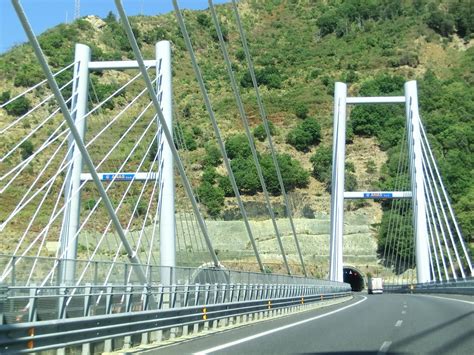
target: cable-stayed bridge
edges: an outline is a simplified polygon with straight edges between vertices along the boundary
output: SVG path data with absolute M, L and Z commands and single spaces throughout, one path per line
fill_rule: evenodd
M 315 304 L 349 300 L 353 288 L 365 280 L 359 271 L 345 266 L 343 258 L 344 199 L 393 199 L 392 214 L 382 262 L 399 277 L 387 281 L 386 289 L 396 292 L 418 292 L 473 293 L 471 257 L 465 244 L 420 118 L 416 81 L 406 82 L 403 96 L 383 97 L 348 97 L 345 83 L 336 83 L 334 101 L 334 119 L 329 270 L 328 279 L 315 279 L 310 276 L 295 226 L 292 209 L 281 172 L 237 4 L 233 1 L 234 14 L 285 207 L 293 244 L 285 243 L 275 214 L 217 14 L 211 0 L 210 9 L 237 107 L 249 144 L 272 225 L 284 275 L 271 273 L 262 257 L 238 187 L 218 123 L 184 19 L 176 1 L 174 5 L 177 19 L 235 198 L 247 233 L 256 272 L 227 269 L 220 261 L 189 176 L 189 165 L 178 150 L 186 150 L 186 143 L 178 124 L 174 124 L 171 47 L 168 41 L 157 42 L 155 59 L 144 59 L 121 2 L 116 0 L 116 6 L 135 58 L 127 61 L 92 62 L 89 46 L 77 43 L 74 62 L 56 73 L 52 72 L 18 0 L 12 0 L 47 79 L 2 104 L 1 110 L 33 92 L 44 96 L 35 106 L 0 128 L 8 149 L 2 157 L 1 179 L 2 207 L 6 212 L 1 227 L 2 239 L 9 253 L 1 257 L 2 272 L 0 280 L 0 348 L 2 353 L 35 352 L 52 349 L 87 353 L 113 350 L 199 332 L 224 323 L 238 323 L 281 314 Z M 393 191 L 344 191 L 344 177 L 347 104 L 400 104 L 406 107 L 406 131 L 402 144 L 397 179 Z M 113 93 L 89 108 L 89 98 L 96 96 L 90 72 L 134 70 L 136 74 Z M 126 98 L 126 103 L 116 115 L 108 117 L 106 107 L 114 100 Z M 30 125 L 29 133 L 17 141 L 13 139 L 18 125 Z M 190 212 L 176 214 L 176 203 L 185 204 Z M 36 147 L 28 145 L 31 137 L 45 137 Z M 70 73 L 71 80 L 57 84 L 62 73 Z M 296 260 L 288 260 L 289 248 L 295 249 Z M 113 137 L 111 127 L 123 127 L 118 136 Z M 229 348 L 217 346 L 213 351 Z

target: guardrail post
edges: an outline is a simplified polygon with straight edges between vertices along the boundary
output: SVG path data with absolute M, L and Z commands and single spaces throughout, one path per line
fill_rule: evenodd
M 105 300 L 106 298 L 105 305 L 105 314 L 111 314 L 112 312 L 112 301 L 113 287 L 111 286 L 107 286 Z M 114 339 L 112 338 L 104 341 L 104 352 L 112 352 L 113 350 L 113 343 Z
M 66 318 L 66 302 L 67 298 L 66 296 L 68 292 L 67 287 L 63 287 L 63 286 L 59 288 L 59 295 L 60 295 L 58 299 L 58 319 L 62 319 Z
M 211 285 L 208 283 L 205 284 L 204 299 L 204 303 L 205 305 L 209 304 L 210 293 L 210 289 Z
M 0 283 L 0 325 L 4 324 L 4 314 L 6 311 L 6 305 L 8 298 L 8 287 L 6 284 L 2 283 Z
M 214 291 L 213 298 L 213 304 L 217 304 L 218 302 L 219 289 L 219 285 L 218 283 L 214 283 L 213 287 Z
M 200 292 L 200 286 L 197 282 L 195 285 L 195 293 L 194 291 L 195 295 L 195 300 L 194 305 L 198 305 L 199 304 Z
M 141 297 L 141 307 L 143 311 L 144 311 L 148 310 L 149 306 L 149 300 L 151 296 L 152 298 L 151 291 L 151 284 L 149 283 L 143 287 L 143 289 Z M 141 344 L 144 345 L 149 344 L 152 332 L 143 332 L 141 336 Z
M 241 286 L 243 286 L 239 283 L 237 284 L 236 285 L 236 289 L 237 287 L 236 294 L 236 300 L 238 303 L 241 299 Z
M 226 303 L 227 295 L 228 297 L 229 292 L 228 288 L 230 288 L 230 284 L 222 284 L 222 290 L 221 299 L 221 303 Z
M 200 290 L 200 286 L 197 282 L 194 287 L 194 304 L 195 306 L 199 304 Z M 193 327 L 193 334 L 197 334 L 199 330 L 199 323 L 195 323 Z
M 133 298 L 133 286 L 128 285 L 130 286 L 126 286 L 125 291 L 125 310 L 124 308 L 125 313 L 131 312 L 132 308 Z M 130 349 L 132 346 L 131 335 L 126 335 L 128 336 L 124 336 L 123 345 L 123 349 Z
M 86 287 L 84 289 L 84 306 L 83 317 L 87 317 L 91 315 L 92 293 L 92 288 L 90 283 L 86 283 Z M 82 345 L 82 355 L 90 355 L 91 353 L 91 345 L 90 343 L 86 343 Z
M 184 301 L 182 306 L 187 307 L 188 307 L 189 301 L 189 296 L 190 290 L 189 283 L 186 283 L 184 286 L 184 297 L 183 301 Z

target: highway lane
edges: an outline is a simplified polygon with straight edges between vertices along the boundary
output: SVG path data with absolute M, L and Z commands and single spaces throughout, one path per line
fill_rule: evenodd
M 297 314 L 273 320 L 256 323 L 239 328 L 221 332 L 153 350 L 146 354 L 180 354 L 195 353 L 230 354 L 276 354 L 317 353 L 427 353 L 450 354 L 474 354 L 474 297 L 464 297 L 463 301 L 448 296 L 402 295 L 394 294 L 372 295 L 358 294 L 353 300 L 341 304 Z

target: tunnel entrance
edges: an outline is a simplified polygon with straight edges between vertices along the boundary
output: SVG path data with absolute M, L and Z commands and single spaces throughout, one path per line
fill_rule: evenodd
M 351 286 L 352 291 L 359 292 L 363 290 L 365 282 L 364 283 L 364 278 L 360 271 L 352 267 L 347 266 L 343 268 L 343 280 L 345 283 L 349 283 Z

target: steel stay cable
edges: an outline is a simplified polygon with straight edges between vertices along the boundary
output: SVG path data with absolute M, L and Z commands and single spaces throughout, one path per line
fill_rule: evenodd
M 0 108 L 4 107 L 10 103 L 23 96 L 29 92 L 33 91 L 33 90 L 47 82 L 47 79 L 44 79 L 44 80 L 40 82 L 29 88 L 23 92 L 10 99 L 4 103 L 0 104 Z M 76 62 L 73 62 L 68 65 L 52 75 L 55 77 L 70 68 L 76 64 Z M 2 131 L 0 132 L 3 132 L 3 128 Z
M 46 232 L 47 232 L 52 224 L 63 211 L 66 205 L 82 188 L 86 183 L 86 181 L 83 181 L 79 189 L 74 193 L 70 197 L 65 203 L 59 211 L 52 217 L 46 226 L 38 235 L 32 242 L 29 246 L 16 261 L 17 262 L 26 255 L 26 254 L 36 242 Z M 100 201 L 100 199 L 94 207 L 78 230 L 72 241 L 75 241 L 79 234 L 79 233 L 94 211 Z M 72 163 L 68 162 L 42 187 L 42 189 L 49 183 L 53 183 L 58 175 L 67 167 Z M 47 281 L 47 280 L 54 272 L 59 262 L 57 260 L 52 269 L 43 281 L 42 284 L 43 286 Z M 97 166 L 99 168 L 106 159 L 114 150 L 110 150 L 103 159 Z M 56 259 L 63 258 L 68 248 L 65 248 L 64 252 Z M 126 136 L 125 134 L 116 142 L 117 146 Z M 128 131 L 134 126 L 138 119 L 131 124 L 127 131 Z M 107 191 L 112 184 L 112 183 L 107 187 Z M 32 198 L 36 197 L 36 193 Z M 25 203 L 25 205 L 29 203 L 29 201 Z M 72 146 L 68 148 L 71 149 Z
M 431 203 L 430 205 L 434 206 L 434 214 L 435 218 L 434 219 L 439 227 L 443 240 L 449 263 L 453 276 L 456 281 L 457 275 L 455 271 L 454 264 L 451 255 L 448 241 L 447 240 L 445 232 L 445 228 L 441 221 L 441 216 L 440 216 L 436 199 L 433 188 L 431 179 L 426 179 L 431 199 L 430 198 Z
M 438 220 L 435 216 L 434 212 L 430 204 L 428 207 L 430 216 L 429 219 L 431 225 L 435 235 L 440 256 L 442 261 L 443 269 L 446 281 L 450 280 L 449 272 L 446 264 L 445 257 L 446 252 L 443 248 L 441 242 L 440 234 L 439 229 L 440 229 L 439 225 Z M 427 188 L 427 194 L 428 200 L 431 204 L 431 197 L 430 195 L 428 185 Z
M 0 159 L 0 163 L 2 162 L 10 156 L 24 143 L 39 130 L 58 113 L 60 109 L 58 108 L 46 118 L 41 122 L 33 129 L 19 141 L 16 144 L 9 152 L 2 157 Z M 48 138 L 46 141 L 50 138 L 48 136 Z
M 51 180 L 55 179 L 64 169 L 69 167 L 72 165 L 72 161 L 70 161 L 61 169 L 49 180 L 38 190 L 33 194 L 28 201 L 24 203 L 24 199 L 19 203 L 23 203 L 21 206 L 17 206 L 10 216 L 0 225 L 0 231 L 4 228 L 7 222 L 9 221 L 32 201 L 37 194 L 41 192 Z M 133 105 L 138 99 L 142 95 L 147 91 L 145 89 L 136 97 L 122 110 L 100 131 L 85 145 L 86 149 L 88 147 L 98 139 L 103 133 L 107 131 L 109 127 Z M 122 136 L 109 151 L 106 157 L 110 155 L 114 149 L 118 146 L 119 142 L 125 138 L 125 136 Z M 62 135 L 68 132 L 66 138 L 62 141 L 61 146 L 70 136 L 70 132 L 64 131 L 53 139 L 56 140 Z M 99 168 L 105 159 L 98 164 L 96 168 Z M 133 125 L 129 127 L 129 128 L 126 132 L 130 131 L 133 126 L 136 122 L 136 120 Z M 30 158 L 37 155 L 40 150 L 34 153 Z M 68 151 L 67 156 L 71 150 L 73 146 L 68 148 Z M 25 168 L 23 168 L 14 176 L 16 176 Z M 3 190 L 10 184 L 8 184 L 1 189 Z M 28 193 L 31 191 L 32 186 L 30 186 Z M 69 202 L 74 195 L 66 202 Z M 80 119 L 84 119 L 87 115 L 86 115 Z M 54 140 L 45 145 L 47 146 Z M 75 110 L 71 111 L 75 113 Z M 82 187 L 84 183 L 80 186 Z
M 432 206 L 434 203 L 432 200 L 432 195 L 429 187 L 427 181 L 427 176 L 425 175 L 424 179 L 426 188 L 427 204 L 430 216 L 429 220 L 431 223 L 436 237 L 437 243 L 441 258 L 445 276 L 447 282 L 450 279 L 448 270 L 446 264 L 445 257 L 445 253 L 443 250 L 439 233 L 438 225 L 438 221 L 434 213 Z
M 433 154 L 423 125 L 420 119 L 420 128 L 422 135 L 422 144 L 425 140 L 427 150 L 431 159 L 436 176 L 440 184 L 443 195 L 448 207 L 452 221 L 454 222 L 455 229 L 457 233 L 461 245 L 465 255 L 465 257 L 471 272 L 471 276 L 474 276 L 474 272 L 471 261 L 470 256 L 467 250 L 460 230 L 454 213 L 448 196 L 443 182 L 437 166 L 436 161 Z
M 21 237 L 20 237 L 9 261 L 6 265 L 2 274 L 0 278 L 0 281 L 5 279 L 9 274 L 13 270 L 11 266 L 15 258 L 15 266 L 21 259 L 21 255 L 19 258 L 16 254 L 20 248 L 35 220 L 37 215 L 40 211 L 40 208 L 43 203 L 48 196 L 49 192 L 54 184 L 54 181 L 52 181 L 48 186 L 47 190 L 43 196 L 40 202 L 40 207 L 35 210 L 31 219 L 27 227 Z M 49 158 L 54 159 L 56 152 Z M 64 158 L 61 164 L 64 164 L 65 158 Z M 60 146 L 57 151 L 62 147 Z M 39 174 L 40 177 L 43 174 Z
M 240 93 L 232 68 L 228 53 L 225 45 L 221 28 L 212 0 L 208 1 L 214 23 L 217 33 L 221 50 L 223 55 L 231 85 L 236 101 L 241 118 L 249 144 L 260 183 L 265 198 L 266 206 L 271 218 L 273 227 L 275 231 L 277 240 L 284 263 L 288 273 L 291 274 L 291 272 L 286 255 L 279 229 L 276 222 L 274 213 L 263 174 L 256 149 L 252 133 L 250 131 L 248 120 L 243 104 Z
M 392 203 L 390 216 L 389 217 L 389 223 L 387 232 L 388 238 L 388 243 L 386 244 L 389 255 L 388 259 L 390 260 L 389 264 L 391 264 L 396 267 L 395 254 L 396 247 L 398 240 L 396 240 L 396 233 L 393 229 L 397 229 L 406 204 L 401 200 L 397 199 L 394 204 Z M 404 148 L 405 147 L 404 138 L 401 142 L 401 147 L 398 165 L 397 170 L 397 175 L 395 183 L 395 189 L 401 190 L 405 189 L 404 182 L 407 166 L 406 161 L 406 156 Z
M 427 164 L 428 171 L 434 186 L 436 194 L 436 197 L 442 212 L 443 217 L 451 242 L 461 274 L 462 278 L 465 279 L 466 277 L 460 258 L 455 241 L 454 240 L 453 234 L 451 230 L 444 206 L 443 201 L 439 192 L 438 186 L 439 180 L 437 181 L 432 169 L 431 163 L 428 156 L 426 146 L 428 143 L 421 139 L 422 151 Z
M 126 131 L 108 152 L 97 166 L 99 168 L 102 164 L 127 135 L 131 130 L 145 114 L 151 106 L 153 104 L 150 102 L 129 126 Z M 146 127 L 143 131 L 122 163 L 118 170 L 119 173 L 125 166 L 127 162 L 134 153 L 145 136 L 154 123 L 155 117 L 152 117 Z M 101 200 L 100 198 L 95 204 L 78 229 L 73 239 L 74 241 L 79 235 L 79 234 L 100 204 Z M 93 258 L 97 253 L 113 221 L 109 221 L 102 234 L 92 254 Z M 117 213 L 123 202 L 126 195 L 131 187 L 131 184 L 129 184 L 121 199 L 115 208 L 115 213 Z M 110 183 L 104 191 L 108 191 L 113 185 L 116 180 L 118 173 L 116 173 Z M 142 159 L 136 171 L 138 172 L 148 154 L 144 154 Z M 151 142 L 153 144 L 159 132 L 156 132 Z M 84 270 L 86 270 L 90 265 L 89 260 Z M 85 181 L 81 184 L 81 188 L 86 183 Z M 135 179 L 135 175 L 131 181 L 132 183 Z M 81 280 L 84 274 L 84 272 L 80 278 Z M 122 245 L 117 248 L 120 249 Z
M 67 133 L 68 133 L 66 139 L 69 139 L 70 135 L 70 131 L 67 130 L 62 132 L 57 136 L 51 140 L 46 142 L 35 152 L 26 160 L 21 163 L 16 167 L 2 177 L 0 177 L 0 181 L 10 174 L 20 166 L 22 166 L 21 170 L 15 175 L 15 177 L 25 168 L 27 164 L 43 150 L 45 149 L 55 141 L 59 139 L 59 137 Z M 91 144 L 109 128 L 127 109 L 131 107 L 133 103 L 137 100 L 139 96 L 143 95 L 146 91 L 146 89 L 137 97 L 136 97 L 121 111 L 94 137 L 84 146 L 89 147 L 90 143 Z M 78 122 L 84 120 L 104 104 L 118 93 L 127 87 L 131 83 L 139 77 L 140 73 L 133 78 L 107 98 L 100 104 L 95 107 L 85 115 L 78 120 Z M 60 125 L 55 131 L 52 135 L 54 135 L 60 128 L 66 124 L 64 120 Z M 70 98 L 65 102 L 69 102 L 72 98 Z M 71 111 L 71 116 L 75 111 L 75 110 Z M 3 187 L 2 190 L 3 191 L 6 187 Z
M 142 55 L 139 48 L 134 34 L 122 4 L 121 0 L 115 0 L 116 7 L 118 11 L 127 35 L 130 44 L 134 53 L 145 83 L 146 83 L 149 94 L 152 100 L 164 133 L 168 142 L 173 142 L 173 139 L 170 128 L 167 124 L 163 115 L 157 96 L 146 69 Z M 199 219 L 199 224 L 205 239 L 207 247 L 215 267 L 219 267 L 220 265 L 209 237 L 206 225 L 201 214 L 195 198 L 194 196 L 192 187 L 184 169 L 182 162 L 176 149 L 173 144 L 168 144 L 174 160 L 185 186 L 188 197 L 191 201 L 195 214 Z
M 399 269 L 399 264 L 400 248 L 402 241 L 406 235 L 404 230 L 402 235 L 399 233 L 400 227 L 403 223 L 403 218 L 406 214 L 409 204 L 406 200 L 399 200 L 398 208 L 396 214 L 394 223 L 392 226 L 393 230 L 392 235 L 397 238 L 394 242 L 392 250 L 392 263 L 394 266 L 396 273 Z M 403 180 L 403 176 L 406 171 L 401 171 L 399 177 L 401 182 Z M 404 161 L 401 167 L 405 166 Z
M 277 177 L 282 194 L 284 198 L 287 213 L 299 258 L 301 263 L 304 275 L 307 276 L 305 265 L 293 220 L 293 213 L 284 184 L 275 148 L 272 141 L 271 132 L 269 128 L 267 116 L 263 101 L 261 98 L 256 77 L 252 59 L 249 49 L 244 29 L 241 22 L 239 12 L 235 0 L 232 0 L 233 7 L 237 25 L 240 35 L 253 85 L 255 92 L 260 114 L 268 140 L 268 144 L 272 155 L 272 159 L 276 170 Z
M 400 264 L 403 264 L 402 269 L 405 273 L 409 268 L 410 264 L 409 263 L 410 257 L 415 250 L 414 246 L 415 244 L 414 239 L 409 237 L 411 237 L 408 232 L 406 228 L 402 231 L 404 236 L 402 249 L 404 255 L 401 256 L 401 260 Z M 407 205 L 407 212 L 410 210 L 411 206 L 411 201 L 409 200 L 405 200 Z M 403 275 L 402 277 L 402 283 L 403 281 Z
M 116 248 L 116 253 L 105 278 L 104 285 L 107 284 L 114 267 L 119 255 L 122 246 L 121 244 Z M 146 187 L 146 183 L 142 183 L 142 188 L 136 203 L 134 209 L 131 214 L 128 222 L 126 226 L 126 230 L 130 232 L 130 227 L 134 217 L 134 214 L 138 205 L 139 200 L 143 194 Z M 158 131 L 153 138 L 148 146 L 147 150 L 143 156 L 142 160 L 138 166 L 135 172 L 139 172 L 144 164 L 147 158 L 152 146 L 155 144 L 155 140 L 158 134 Z M 132 179 L 124 192 L 120 201 L 115 210 L 118 211 L 125 199 L 132 186 L 136 179 Z M 140 247 L 141 236 L 138 242 L 134 241 L 135 247 L 134 253 L 137 254 Z M 130 154 L 124 161 L 124 162 L 120 168 L 119 171 L 123 168 L 128 160 L 131 156 Z M 152 125 L 156 120 L 156 116 L 155 114 L 151 121 Z M 104 231 L 104 236 L 110 226 L 110 222 Z M 153 164 L 151 164 L 148 173 L 150 174 L 153 168 Z M 127 282 L 130 279 L 132 270 L 130 270 L 130 274 L 128 275 Z M 154 187 L 156 185 L 159 179 L 155 179 Z M 152 195 L 150 198 L 150 204 L 152 201 Z M 147 108 L 148 109 L 151 105 L 148 105 Z M 129 232 L 130 236 L 133 234 Z M 146 223 L 146 220 L 143 221 Z
M 406 213 L 408 209 L 408 205 L 407 200 L 402 200 L 401 203 L 402 207 L 401 208 L 401 212 L 398 216 L 397 222 L 395 228 L 395 235 L 398 236 L 396 244 L 394 247 L 395 261 L 395 270 L 398 275 L 397 278 L 400 278 L 401 263 L 402 255 L 403 250 L 401 248 L 406 238 L 406 229 L 402 230 L 401 227 L 403 224 L 403 217 Z
M 189 238 L 192 251 L 193 250 L 192 246 L 193 242 L 192 237 L 194 237 L 195 245 L 196 243 L 196 248 L 199 248 L 199 241 L 201 241 L 201 247 L 203 247 L 202 243 L 202 239 L 201 237 L 197 235 L 196 231 L 193 227 L 193 234 L 191 234 L 189 226 L 189 220 L 187 214 L 185 214 L 185 221 L 189 234 Z M 187 152 L 188 148 L 185 140 L 183 131 L 177 120 L 175 120 L 177 122 L 175 131 L 178 142 Z M 198 191 L 196 191 L 195 194 L 197 201 L 200 201 L 200 199 Z M 187 163 L 186 159 L 183 157 L 182 162 L 183 160 L 183 165 Z M 176 115 L 175 118 L 176 119 Z
M 401 177 L 402 161 L 402 157 L 404 153 L 404 150 L 405 144 L 404 144 L 406 136 L 406 130 L 405 128 L 403 136 L 400 142 L 400 152 L 398 164 L 397 169 L 397 173 L 395 183 L 395 187 L 394 185 L 395 190 L 401 190 L 400 186 L 401 184 Z M 389 220 L 387 233 L 387 237 L 391 236 L 392 234 L 388 232 L 392 230 L 391 229 L 393 214 L 394 204 L 395 204 L 399 205 L 400 201 L 401 200 L 397 200 L 393 201 L 392 199 L 391 208 L 391 213 L 389 216 Z M 390 249 L 389 245 L 391 245 L 391 239 L 389 239 L 385 244 L 384 248 L 383 259 L 386 260 L 387 251 L 387 247 L 389 251 Z
M 435 238 L 433 226 L 433 222 L 430 217 L 430 211 L 428 207 L 425 212 L 426 216 L 427 224 L 428 228 L 428 232 L 432 246 L 432 249 L 435 256 L 436 266 L 437 264 L 438 278 L 441 282 L 442 280 L 441 267 L 440 267 L 438 254 L 435 241 Z M 427 202 L 427 206 L 429 203 L 429 198 L 428 189 L 425 179 L 426 181 L 426 176 L 424 173 L 424 178 L 423 183 L 424 181 L 425 198 Z M 433 271 L 433 275 L 435 276 L 434 269 Z
M 173 0 L 173 4 L 178 22 L 189 54 L 190 54 L 191 60 L 195 74 L 197 80 L 213 127 L 224 162 L 227 172 L 239 206 L 240 211 L 243 217 L 245 226 L 260 269 L 263 273 L 265 270 L 258 251 L 243 203 L 235 179 L 219 129 L 215 117 L 205 85 L 202 78 L 202 75 L 195 59 L 194 51 L 191 44 L 184 20 L 178 5 L 177 0 Z
M 25 118 L 35 111 L 45 103 L 51 99 L 51 98 L 55 98 L 53 94 L 51 94 L 25 113 L 21 116 L 12 122 L 7 126 L 1 130 L 0 131 L 0 135 L 5 133 L 8 129 L 12 127 Z M 60 88 L 60 90 L 63 90 L 73 82 L 73 80 L 70 80 L 70 81 Z M 59 109 L 52 114 L 48 117 L 48 121 L 52 116 L 53 114 L 59 112 Z M 0 161 L 2 161 L 6 158 L 4 156 Z M 47 122 L 46 120 L 43 124 Z
M 184 140 L 183 136 L 183 132 L 181 127 L 176 119 L 176 114 L 175 116 L 175 120 L 176 124 L 174 130 L 176 139 L 180 147 L 184 148 L 187 152 L 188 151 L 187 146 Z M 187 214 L 184 214 L 186 226 L 187 227 L 190 245 L 190 250 L 188 250 L 188 247 L 186 242 L 186 238 L 185 234 L 183 234 L 184 244 L 185 244 L 186 252 L 188 253 L 193 250 L 192 246 L 193 242 L 192 237 L 193 235 L 196 242 L 196 244 L 198 244 L 196 234 L 191 234 L 189 227 Z M 197 201 L 201 202 L 200 201 L 199 195 L 197 191 L 196 190 L 195 194 Z M 183 156 L 183 164 L 186 164 L 186 160 Z M 180 220 L 181 225 L 183 225 L 183 222 L 181 217 Z M 176 112 L 176 110 L 173 111 Z
M 141 245 L 142 239 L 146 225 L 147 218 L 152 206 L 153 201 L 156 193 L 158 189 L 157 188 L 160 179 L 155 178 L 154 180 L 152 192 L 148 198 L 148 203 L 147 210 L 145 214 L 140 232 L 138 239 L 135 243 L 135 253 L 138 253 L 139 249 Z M 146 180 L 143 185 L 136 203 L 132 212 L 127 226 L 127 230 L 129 230 L 133 218 L 136 212 L 140 201 L 144 193 L 148 180 Z M 150 153 L 151 147 L 156 142 L 152 141 L 145 155 L 146 156 Z M 148 175 L 152 173 L 153 167 L 154 164 L 150 164 Z M 129 283 L 131 275 L 131 269 L 129 275 L 127 279 L 128 283 Z M 149 243 L 150 253 L 152 247 Z M 157 207 L 158 211 L 159 202 L 158 200 Z M 156 116 L 152 119 L 156 120 Z M 161 199 L 161 196 L 158 198 Z

